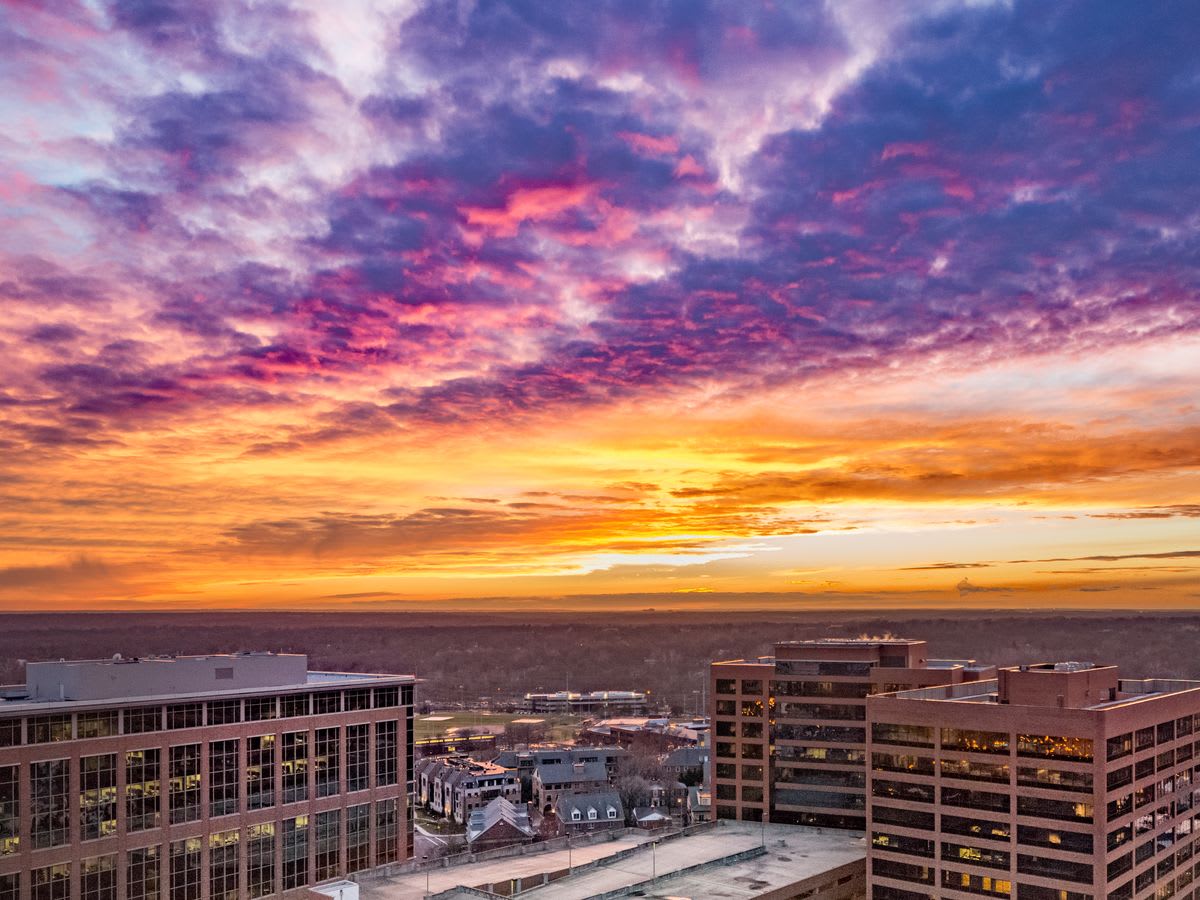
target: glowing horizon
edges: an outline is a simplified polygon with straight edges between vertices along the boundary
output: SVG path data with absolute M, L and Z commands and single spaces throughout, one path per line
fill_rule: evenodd
M 1200 75 L 1197 17 L 1184 7 L 987 2 L 633 5 L 368 0 L 337 10 L 322 2 L 0 1 L 0 497 L 0 610 L 252 608 L 610 608 L 1195 607 L 1200 598 Z

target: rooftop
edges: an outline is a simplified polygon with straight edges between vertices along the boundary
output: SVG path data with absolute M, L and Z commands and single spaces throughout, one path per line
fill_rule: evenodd
M 261 694 L 264 690 L 297 691 L 317 686 L 328 686 L 415 683 L 414 676 L 308 671 L 307 655 L 266 652 L 242 652 L 191 656 L 154 656 L 126 658 L 118 654 L 106 659 L 41 661 L 26 663 L 26 684 L 0 687 L 0 713 L 16 713 L 29 709 L 45 712 L 57 708 L 72 709 L 76 707 L 170 699 Z

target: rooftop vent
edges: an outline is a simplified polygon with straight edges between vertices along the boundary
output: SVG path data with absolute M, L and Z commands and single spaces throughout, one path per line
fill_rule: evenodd
M 1057 672 L 1076 672 L 1090 669 L 1094 667 L 1094 663 L 1089 661 L 1067 661 L 1054 664 L 1053 670 Z

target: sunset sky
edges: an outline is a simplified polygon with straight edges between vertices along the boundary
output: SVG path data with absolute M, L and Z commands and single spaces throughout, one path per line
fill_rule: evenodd
M 653 608 L 861 606 L 1196 607 L 1200 594 L 1200 18 L 1188 2 L 686 2 L 329 0 L 0 0 L 0 609 L 256 607 Z

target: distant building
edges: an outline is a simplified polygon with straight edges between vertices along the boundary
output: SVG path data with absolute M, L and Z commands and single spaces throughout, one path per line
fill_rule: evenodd
M 557 799 L 554 808 L 560 823 L 567 833 L 596 831 L 624 827 L 624 808 L 616 791 L 604 791 L 584 794 L 563 794 Z
M 533 790 L 538 809 L 543 810 L 556 807 L 558 799 L 567 794 L 586 794 L 605 789 L 610 785 L 609 774 L 602 761 L 597 760 L 589 762 L 572 762 L 542 763 L 535 768 L 533 779 Z
M 994 675 L 995 667 L 976 665 L 973 660 L 927 660 L 925 642 L 895 638 L 853 638 L 797 641 L 776 644 L 774 657 L 713 663 L 711 667 L 712 769 L 711 789 L 717 818 L 837 827 L 862 831 L 866 820 L 866 696 L 931 685 L 958 684 Z
M 303 654 L 242 653 L 238 654 L 28 663 L 25 685 L 0 687 L 0 898 L 30 900 L 204 897 L 212 900 L 306 894 L 306 886 L 411 857 L 412 833 L 408 816 L 414 677 L 309 671 Z
M 1063 900 L 1191 897 L 1197 880 L 1200 784 L 1196 762 L 1200 749 L 1200 681 L 1119 679 L 1116 667 L 1072 662 L 1000 669 L 997 679 L 894 693 L 868 698 L 869 806 L 868 882 L 871 898 L 1013 897 L 1017 900 Z
M 708 747 L 680 747 L 668 753 L 663 760 L 663 768 L 675 778 L 688 784 L 706 783 L 710 759 L 710 751 Z
M 495 798 L 503 798 L 514 803 L 521 803 L 520 781 L 515 773 L 493 763 L 481 762 L 462 756 L 420 759 L 416 764 L 416 801 L 439 815 L 465 825 L 473 811 L 483 808 Z
M 705 784 L 689 787 L 687 805 L 685 815 L 685 824 L 690 825 L 711 821 L 711 793 Z
M 600 762 L 604 767 L 610 781 L 616 773 L 619 760 L 627 756 L 629 751 L 614 747 L 588 747 L 549 748 L 502 751 L 492 758 L 492 763 L 514 771 L 520 780 L 522 789 L 521 797 L 522 801 L 532 801 L 534 797 L 533 780 L 537 765 L 580 762 L 585 763 Z
M 550 693 L 529 693 L 525 695 L 522 709 L 529 713 L 570 714 L 583 716 L 628 714 L 630 715 L 649 714 L 653 711 L 645 693 L 634 691 L 596 691 L 583 693 L 564 691 Z
M 656 806 L 648 806 L 644 807 L 635 807 L 633 814 L 634 823 L 636 827 L 648 830 L 658 830 L 669 827 L 673 821 L 669 811 L 662 807 Z
M 707 740 L 708 726 L 706 722 L 694 722 L 682 724 L 673 723 L 667 718 L 633 717 L 623 717 L 595 722 L 581 730 L 581 739 L 601 744 L 609 744 L 647 753 L 661 754 L 680 747 L 702 746 Z
M 528 810 L 524 804 L 515 805 L 503 797 L 496 797 L 483 808 L 472 811 L 467 826 L 467 842 L 472 852 L 517 844 L 533 842 L 536 833 L 530 821 Z

